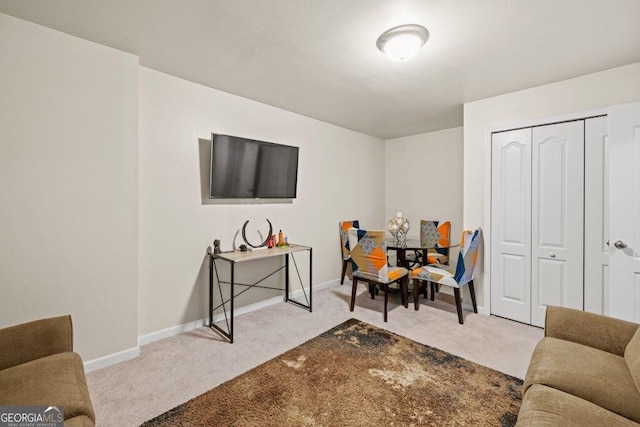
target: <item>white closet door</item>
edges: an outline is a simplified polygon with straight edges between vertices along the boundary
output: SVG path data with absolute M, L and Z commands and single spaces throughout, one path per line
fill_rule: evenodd
M 585 273 L 584 282 L 584 310 L 594 313 L 608 315 L 609 293 L 608 283 L 609 269 L 609 248 L 607 244 L 609 240 L 609 197 L 608 193 L 609 183 L 608 132 L 608 124 L 607 117 L 598 117 L 585 120 L 585 198 L 584 269 Z
M 626 320 L 640 322 L 640 121 L 640 102 L 610 107 L 609 112 L 609 156 L 611 165 L 610 180 L 610 297 L 608 307 L 609 315 Z
M 546 305 L 555 305 L 583 310 L 583 242 L 584 188 L 584 121 L 576 121 L 533 128 L 532 159 L 532 207 L 531 324 L 544 327 Z
M 500 316 L 526 323 L 530 323 L 531 301 L 530 283 L 531 277 L 531 129 L 518 130 L 492 134 L 492 216 L 491 231 L 492 235 L 491 262 L 491 313 Z

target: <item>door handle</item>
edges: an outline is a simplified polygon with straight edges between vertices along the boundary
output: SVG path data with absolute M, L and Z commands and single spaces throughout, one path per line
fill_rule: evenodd
M 614 244 L 614 246 L 618 249 L 624 249 L 628 247 L 627 243 L 622 240 L 617 240 Z

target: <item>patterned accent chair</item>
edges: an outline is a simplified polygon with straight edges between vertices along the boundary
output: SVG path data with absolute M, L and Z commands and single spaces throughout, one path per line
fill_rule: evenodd
M 477 307 L 474 287 L 473 282 L 473 276 L 477 260 L 480 231 L 481 230 L 477 229 L 473 231 L 467 230 L 463 231 L 460 246 L 461 248 L 455 270 L 451 269 L 444 265 L 428 265 L 413 270 L 412 274 L 414 290 L 413 291 L 415 309 L 418 310 L 418 295 L 420 286 L 423 285 L 431 284 L 431 299 L 433 302 L 435 295 L 435 288 L 436 284 L 449 286 L 453 286 L 459 323 L 464 324 L 461 301 L 462 302 L 460 289 L 464 286 L 468 284 L 471 296 L 474 313 L 477 313 Z
M 387 322 L 388 293 L 390 285 L 399 282 L 403 306 L 408 307 L 408 290 L 409 270 L 402 267 L 392 267 L 388 265 L 384 230 L 367 230 L 351 228 L 348 233 L 351 250 L 351 258 L 353 277 L 350 311 L 354 311 L 357 286 L 360 281 L 368 284 L 370 296 L 374 298 L 376 286 L 384 291 L 384 321 Z
M 339 223 L 339 231 L 341 243 L 342 254 L 343 260 L 342 267 L 341 280 L 340 284 L 343 285 L 346 272 L 347 266 L 351 258 L 351 254 L 348 235 L 348 230 L 351 228 L 359 228 L 359 220 L 355 220 L 351 221 L 343 221 Z
M 415 251 L 415 253 L 407 253 L 406 258 L 412 267 L 416 265 L 422 266 L 430 264 L 443 264 L 448 265 L 449 261 L 449 250 L 451 226 L 450 220 L 444 222 L 428 220 L 421 220 L 420 225 L 420 237 L 421 245 L 435 247 L 427 250 L 427 260 L 424 259 L 424 254 L 419 251 Z M 437 246 L 448 246 L 445 248 L 440 248 Z

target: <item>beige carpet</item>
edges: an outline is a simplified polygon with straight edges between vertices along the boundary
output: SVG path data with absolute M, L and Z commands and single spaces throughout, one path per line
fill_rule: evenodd
M 452 297 L 442 294 L 432 303 L 421 298 L 421 310 L 404 309 L 395 298 L 390 298 L 389 323 L 382 322 L 382 298 L 370 300 L 364 286 L 360 289 L 354 313 L 349 311 L 350 281 L 343 286 L 337 285 L 313 293 L 314 311 L 310 313 L 290 304 L 281 303 L 239 316 L 235 320 L 236 334 L 234 344 L 229 344 L 207 328 L 202 328 L 144 346 L 139 357 L 89 374 L 87 379 L 99 426 L 136 426 L 245 372 L 353 317 L 424 344 L 432 346 L 480 364 L 523 379 L 535 345 L 544 333 L 541 329 L 494 317 L 465 312 L 465 325 L 459 325 Z
M 144 427 L 203 426 L 221 425 L 243 427 L 266 426 L 290 427 L 305 426 L 478 426 L 514 426 L 520 409 L 522 380 L 485 367 L 357 320 L 350 319 L 315 338 L 143 424 Z

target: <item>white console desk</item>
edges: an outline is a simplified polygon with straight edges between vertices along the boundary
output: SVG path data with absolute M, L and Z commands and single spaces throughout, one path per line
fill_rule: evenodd
M 285 290 L 284 300 L 306 309 L 312 312 L 312 247 L 291 244 L 287 247 L 277 247 L 253 251 L 233 251 L 214 254 L 209 252 L 210 263 L 209 288 L 209 327 L 214 329 L 233 342 L 234 299 L 239 295 L 255 287 L 280 290 Z M 252 284 L 235 283 L 235 268 L 237 264 L 272 257 L 284 257 L 284 264 Z M 290 298 L 289 279 L 290 255 L 301 285 L 301 291 L 306 303 L 300 302 Z M 309 259 L 309 271 L 308 296 L 302 280 L 293 254 L 308 251 Z M 283 269 L 285 270 L 285 289 L 259 285 L 264 280 Z M 230 281 L 220 281 L 216 260 L 224 261 L 230 263 Z M 222 306 L 227 329 L 227 331 L 213 323 L 213 312 Z M 223 297 L 221 287 L 222 283 L 231 285 L 228 298 Z M 217 282 L 218 294 L 221 301 L 217 306 L 214 302 L 214 282 Z M 239 293 L 235 291 L 236 286 L 244 287 Z

